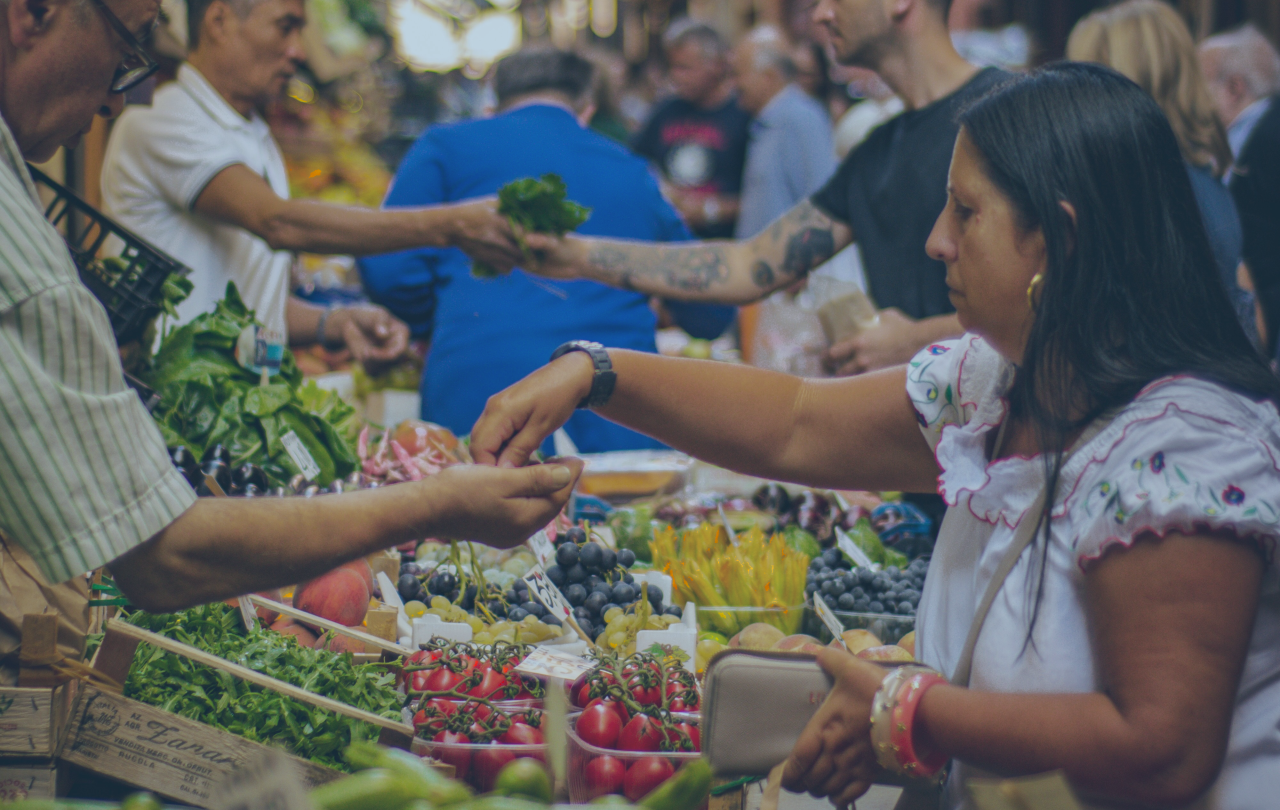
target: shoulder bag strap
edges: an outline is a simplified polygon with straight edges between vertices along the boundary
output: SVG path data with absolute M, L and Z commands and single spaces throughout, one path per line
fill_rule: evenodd
M 975 648 L 979 636 L 993 602 L 1012 569 L 1025 550 L 1033 541 L 1041 524 L 1039 517 L 1044 505 L 1046 493 L 1044 487 L 1018 524 L 1013 540 L 1001 560 L 978 606 L 961 654 L 950 680 L 952 684 L 965 687 L 969 685 Z M 1090 424 L 1063 457 L 1064 466 L 1076 450 L 1096 438 L 1114 419 L 1114 412 L 1100 417 Z M 994 454 L 998 454 L 1003 443 L 1005 425 L 1002 423 Z

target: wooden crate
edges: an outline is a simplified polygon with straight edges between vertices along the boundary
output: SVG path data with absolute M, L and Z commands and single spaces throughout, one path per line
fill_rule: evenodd
M 56 756 L 64 731 L 75 689 L 73 682 L 54 688 L 34 688 L 0 687 L 0 758 L 24 757 L 50 759 Z
M 0 804 L 29 799 L 53 799 L 65 794 L 66 768 L 51 760 L 30 761 L 6 759 L 0 759 Z

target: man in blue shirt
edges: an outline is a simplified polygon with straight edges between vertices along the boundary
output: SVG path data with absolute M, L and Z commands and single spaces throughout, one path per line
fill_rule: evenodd
M 359 264 L 368 294 L 409 324 L 415 336 L 431 342 L 422 384 L 422 417 L 467 434 L 489 398 L 545 364 L 556 347 L 569 340 L 584 339 L 642 351 L 655 352 L 656 317 L 647 296 L 588 281 L 545 281 L 516 270 L 507 276 L 483 280 L 470 276 L 471 260 L 457 249 L 418 249 L 364 258 Z M 690 236 L 682 221 L 662 196 L 645 162 L 582 124 L 591 119 L 592 64 L 577 55 L 548 50 L 526 50 L 504 59 L 494 70 L 499 112 L 496 117 L 431 128 L 420 138 L 402 162 L 385 202 L 387 208 L 425 205 L 495 194 L 506 182 L 553 172 L 565 179 L 571 199 L 593 209 L 580 233 L 656 242 L 689 240 Z M 564 427 L 582 452 L 658 448 L 659 443 L 581 410 Z M 715 338 L 733 319 L 733 308 L 668 301 L 667 307 L 679 324 L 696 337 Z

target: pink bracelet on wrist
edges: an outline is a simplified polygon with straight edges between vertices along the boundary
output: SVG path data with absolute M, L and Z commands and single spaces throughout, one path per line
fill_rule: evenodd
M 924 672 L 911 675 L 900 688 L 891 714 L 890 741 L 896 750 L 896 758 L 901 772 L 914 777 L 925 777 L 934 775 L 944 766 L 948 758 L 940 751 L 931 752 L 928 758 L 921 760 L 914 749 L 914 722 L 917 709 L 925 693 L 935 685 L 949 683 L 939 673 Z

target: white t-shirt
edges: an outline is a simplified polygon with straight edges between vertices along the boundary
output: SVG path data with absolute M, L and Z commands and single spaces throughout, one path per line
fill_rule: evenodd
M 1254 810 L 1275 806 L 1280 774 L 1280 574 L 1273 555 L 1280 535 L 1280 418 L 1274 405 L 1256 402 L 1210 382 L 1188 377 L 1171 377 L 1152 382 L 1095 438 L 1077 450 L 1063 467 L 1054 512 L 1043 594 L 1032 644 L 1024 647 L 1033 593 L 1027 586 L 1033 551 L 1024 551 L 993 603 L 974 650 L 971 688 L 1004 693 L 1078 693 L 1099 691 L 1101 684 L 1085 608 L 1084 573 L 1110 546 L 1129 546 L 1138 534 L 1226 530 L 1261 548 L 1268 562 L 1222 769 L 1215 785 L 1193 807 L 1215 810 Z M 927 347 L 909 363 L 907 392 L 941 470 L 938 490 L 950 507 L 936 545 L 919 607 L 917 648 L 921 660 L 949 675 L 957 664 L 979 601 L 1021 522 L 1044 486 L 1042 457 L 1011 457 L 989 462 L 986 455 L 987 436 L 1005 419 L 1012 367 L 980 337 L 969 336 Z M 962 785 L 969 777 L 989 775 L 959 761 L 952 771 L 944 808 L 969 807 Z
M 272 250 L 264 240 L 237 226 L 219 223 L 193 212 L 194 202 L 210 181 L 225 168 L 240 163 L 265 179 L 276 194 L 288 199 L 289 193 L 285 164 L 266 123 L 256 112 L 248 120 L 231 107 L 195 68 L 183 64 L 175 81 L 157 90 L 151 107 L 131 106 L 126 109 L 113 128 L 104 161 L 101 186 L 107 214 L 192 269 L 193 293 L 178 307 L 181 323 L 210 310 L 224 295 L 227 282 L 234 280 L 245 302 L 267 328 L 286 334 L 285 315 L 292 253 Z

